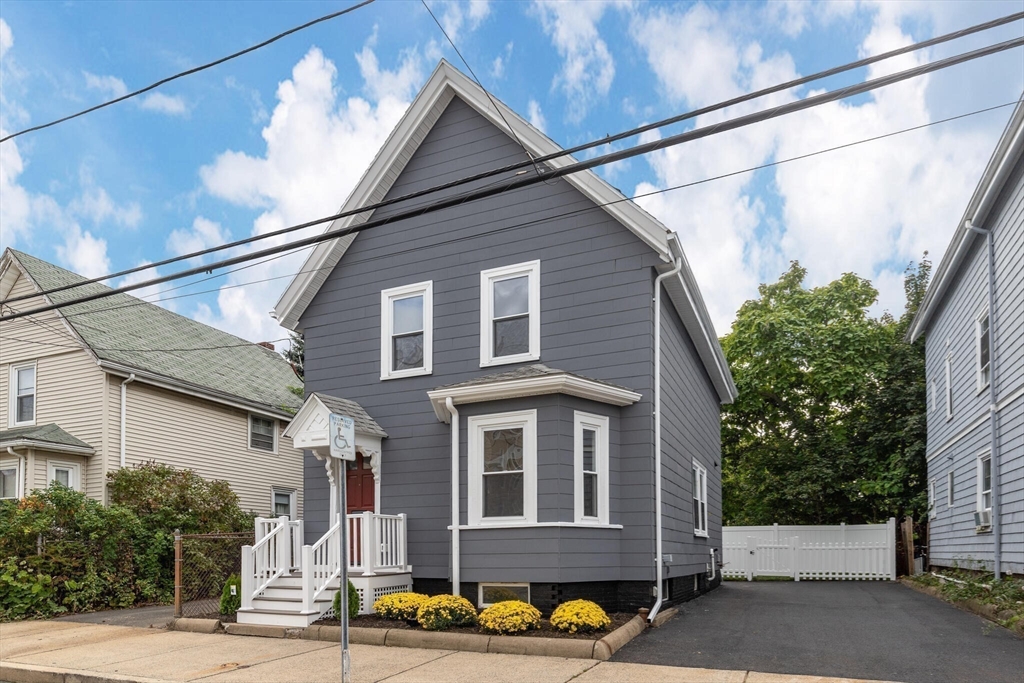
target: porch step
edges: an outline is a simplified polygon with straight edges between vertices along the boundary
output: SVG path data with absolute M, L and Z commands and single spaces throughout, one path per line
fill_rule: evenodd
M 306 612 L 261 608 L 254 608 L 250 609 L 240 609 L 237 613 L 236 618 L 238 623 L 246 624 L 269 625 L 296 628 L 306 627 L 321 618 L 322 614 L 318 611 Z

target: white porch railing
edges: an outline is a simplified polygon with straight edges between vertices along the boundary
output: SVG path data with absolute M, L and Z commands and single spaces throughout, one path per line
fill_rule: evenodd
M 286 517 L 275 519 L 257 518 L 255 524 L 255 532 L 257 539 L 254 546 L 242 546 L 241 606 L 244 610 L 251 608 L 253 599 L 263 593 L 273 580 L 283 575 L 292 568 L 292 544 L 290 520 Z
M 303 611 L 308 612 L 313 611 L 315 602 L 334 580 L 340 576 L 341 569 L 338 536 L 340 520 L 340 516 L 336 516 L 334 523 L 322 537 L 315 544 L 302 546 L 301 555 Z

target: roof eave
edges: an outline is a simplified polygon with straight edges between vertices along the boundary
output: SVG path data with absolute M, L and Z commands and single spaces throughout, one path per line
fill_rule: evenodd
M 15 439 L 0 441 L 0 449 L 13 448 L 29 448 L 37 450 L 45 450 L 49 452 L 53 452 L 76 455 L 88 456 L 95 454 L 95 449 L 91 447 L 85 447 L 68 444 L 55 443 L 37 439 L 15 438 Z

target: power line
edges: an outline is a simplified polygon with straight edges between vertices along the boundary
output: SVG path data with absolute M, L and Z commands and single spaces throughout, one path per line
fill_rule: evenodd
M 323 16 L 278 34 L 267 40 L 206 64 L 184 71 L 158 81 L 148 86 L 100 104 L 50 122 L 22 130 L 8 135 L 0 139 L 0 143 L 31 132 L 42 130 L 85 115 L 95 111 L 135 97 L 173 81 L 208 69 L 267 46 L 287 36 L 318 24 L 349 13 L 375 1 L 373 0 L 364 0 L 359 3 L 340 11 Z
M 881 61 L 1024 19 L 1023 11 L 897 49 L 792 80 L 652 123 L 643 125 L 620 133 L 528 160 L 489 170 L 348 211 L 343 211 L 331 216 L 265 233 L 206 249 L 127 269 L 103 276 L 46 290 L 42 294 L 49 294 L 107 280 L 236 247 L 355 215 L 364 213 L 487 178 L 515 171 L 637 135 L 652 130 L 688 120 L 741 103 L 779 92 Z M 22 296 L 6 300 L 14 303 L 30 296 Z
M 498 228 L 468 237 L 459 237 L 430 244 L 429 249 L 489 236 L 507 231 L 541 223 L 553 221 L 602 209 L 607 206 L 692 187 L 723 179 L 757 171 L 892 137 L 1008 107 L 1017 105 L 1020 101 L 1012 101 L 922 124 L 792 157 L 713 176 L 706 178 L 600 203 L 562 213 Z M 221 291 L 222 289 L 237 288 L 295 277 L 296 275 L 332 269 L 336 266 L 330 265 L 247 282 L 227 285 L 217 288 L 182 294 L 162 300 L 169 300 L 194 296 Z M 73 318 L 129 307 L 154 304 L 148 301 L 138 300 L 128 304 L 72 313 L 63 313 L 64 317 Z M 351 261 L 350 266 L 422 250 L 424 246 L 412 248 Z M 235 269 L 206 279 L 223 276 L 241 269 Z
M 167 348 L 163 349 L 127 348 L 96 347 L 86 343 L 85 345 L 95 351 L 138 353 L 136 352 L 171 353 L 186 352 L 260 346 L 262 345 L 254 342 L 244 342 L 246 343 L 205 346 L 201 347 Z M 0 335 L 0 339 L 31 344 L 38 344 L 60 348 L 79 349 L 83 346 L 79 344 L 72 345 L 34 340 L 31 341 L 14 337 Z M 263 343 L 274 343 L 288 340 L 289 338 L 274 339 Z

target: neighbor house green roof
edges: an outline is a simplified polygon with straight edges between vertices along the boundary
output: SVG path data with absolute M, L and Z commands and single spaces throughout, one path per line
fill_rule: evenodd
M 45 425 L 22 427 L 0 431 L 0 447 L 32 447 L 87 454 L 94 452 L 93 447 L 60 428 L 57 424 L 50 423 Z
M 61 314 L 96 357 L 106 364 L 114 364 L 160 376 L 205 392 L 236 399 L 284 414 L 292 414 L 302 405 L 302 398 L 289 391 L 289 387 L 301 387 L 302 383 L 286 360 L 276 352 L 124 293 L 92 301 L 76 304 L 60 309 Z M 85 281 L 82 276 L 12 248 L 10 254 L 39 289 L 46 290 Z M 54 304 L 67 302 L 83 295 L 110 290 L 105 285 L 94 283 L 47 295 Z

